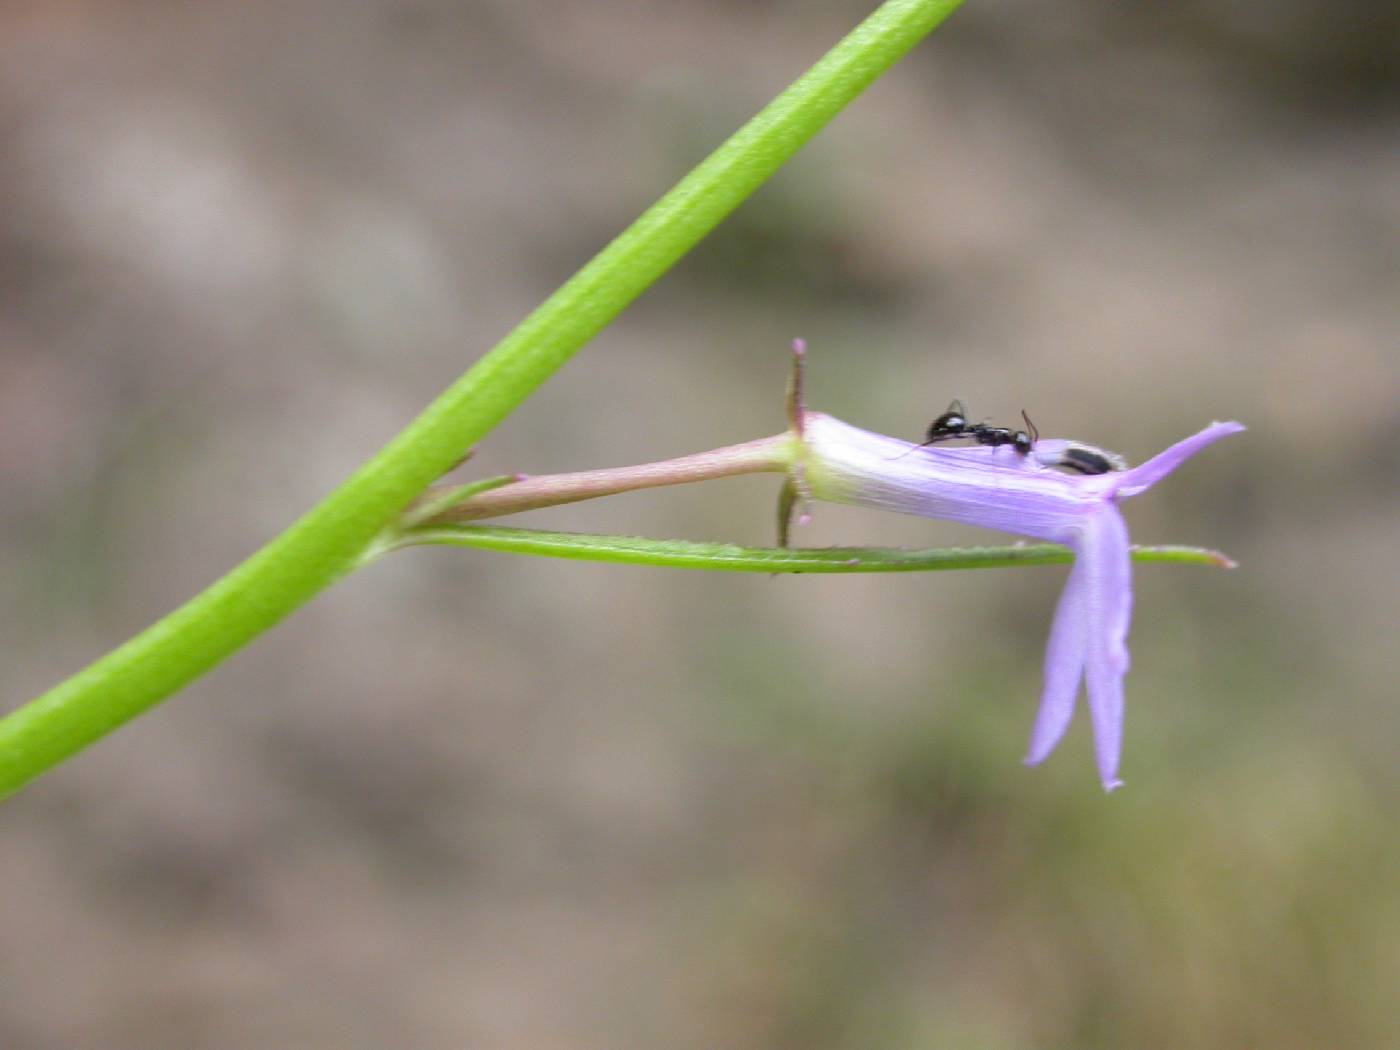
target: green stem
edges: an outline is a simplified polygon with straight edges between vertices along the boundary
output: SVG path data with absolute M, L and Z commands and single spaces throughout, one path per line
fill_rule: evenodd
M 960 0 L 889 0 L 598 254 L 329 497 L 237 568 L 165 618 L 0 722 L 0 798 L 179 689 L 288 615 L 356 565 L 379 531 L 732 211 L 833 117 L 958 6 Z

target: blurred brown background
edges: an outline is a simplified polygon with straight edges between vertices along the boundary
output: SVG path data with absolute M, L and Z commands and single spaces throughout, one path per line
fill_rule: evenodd
M 852 578 L 733 577 L 427 549 L 400 554 L 344 583 L 195 686 L 0 808 L 0 1045 L 6 1049 L 163 1047 L 846 1048 L 1390 1047 L 1400 1045 L 1400 870 L 1395 565 L 1400 434 L 1400 14 L 1391 2 L 1192 0 L 1172 5 L 974 0 L 486 441 L 468 475 L 577 469 L 661 458 L 776 432 L 789 338 L 811 342 L 810 402 L 867 428 L 914 437 L 953 395 L 998 421 L 1027 408 L 1046 434 L 1079 437 L 1140 460 L 1217 417 L 1251 425 L 1126 508 L 1137 541 L 1219 545 L 1242 569 L 1139 566 L 1123 792 L 1101 794 L 1082 718 L 1046 767 L 1021 767 L 1060 569 Z M 101 2 L 12 0 L 0 5 L 0 593 L 4 705 L 18 705 L 190 596 L 321 497 L 616 231 L 874 6 L 850 1 Z M 564 508 L 517 520 L 587 530 L 768 543 L 776 483 L 755 478 Z M 928 545 L 994 536 L 823 506 L 802 542 Z

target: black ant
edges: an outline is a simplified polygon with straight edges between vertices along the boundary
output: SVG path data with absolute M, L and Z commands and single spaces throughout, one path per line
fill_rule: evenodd
M 954 399 L 950 404 L 947 411 L 935 419 L 928 429 L 925 442 L 915 447 L 923 447 L 944 441 L 962 438 L 969 438 L 982 445 L 996 447 L 1011 444 L 1015 451 L 1022 456 L 1029 454 L 1039 437 L 1039 431 L 1023 409 L 1021 414 L 1026 426 L 1025 430 L 1013 430 L 984 423 L 967 424 L 966 411 L 960 400 Z
M 954 398 L 947 410 L 929 425 L 924 443 L 912 446 L 905 452 L 953 439 L 970 439 L 981 445 L 995 447 L 1010 445 L 1023 457 L 1031 453 L 1040 437 L 1038 429 L 1023 409 L 1020 413 L 1027 429 L 1018 430 L 981 423 L 967 424 L 966 410 L 961 401 Z M 1063 468 L 1084 475 L 1097 475 L 1129 469 L 1127 463 L 1120 455 L 1078 442 L 1062 442 L 1064 447 L 1050 454 L 1037 453 L 1037 462 L 1042 466 Z
M 1021 413 L 1027 430 L 1013 430 L 984 423 L 967 424 L 965 409 L 961 401 L 954 398 L 946 411 L 931 423 L 923 443 L 913 447 L 920 448 L 944 441 L 962 438 L 970 439 L 981 445 L 996 447 L 1010 444 L 1020 456 L 1028 456 L 1039 439 L 1039 431 L 1023 409 Z M 1066 442 L 1065 447 L 1052 457 L 1037 456 L 1042 465 L 1062 468 L 1086 475 L 1096 475 L 1128 469 L 1126 461 L 1116 454 L 1077 442 Z

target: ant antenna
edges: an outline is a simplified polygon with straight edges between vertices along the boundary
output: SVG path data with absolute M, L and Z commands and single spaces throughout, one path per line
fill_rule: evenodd
M 1039 440 L 1039 431 L 1023 408 L 1020 413 L 1027 427 L 1032 446 Z
M 889 461 L 893 462 L 903 458 L 915 450 L 926 448 L 936 443 L 935 441 L 926 441 L 926 442 L 911 446 L 897 456 L 891 458 Z

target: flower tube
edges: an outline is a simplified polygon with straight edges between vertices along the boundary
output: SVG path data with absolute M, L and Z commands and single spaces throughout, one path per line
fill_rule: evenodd
M 803 443 L 800 483 L 813 498 L 961 522 L 1068 545 L 1075 553 L 1075 562 L 1057 608 L 1047 644 L 1044 687 L 1025 762 L 1032 765 L 1043 761 L 1060 741 L 1071 720 L 1081 681 L 1086 684 L 1100 780 L 1107 791 L 1118 787 L 1123 718 L 1123 685 L 1129 662 L 1126 640 L 1131 615 L 1132 595 L 1128 530 L 1118 508 L 1118 500 L 1144 492 L 1204 447 L 1245 428 L 1237 422 L 1216 423 L 1175 444 L 1137 467 L 1090 475 L 1069 475 L 1045 466 L 1065 444 L 1048 438 L 1036 444 L 1038 454 L 1023 455 L 1008 447 L 920 448 L 901 440 L 864 431 L 820 412 L 802 411 L 800 431 Z

